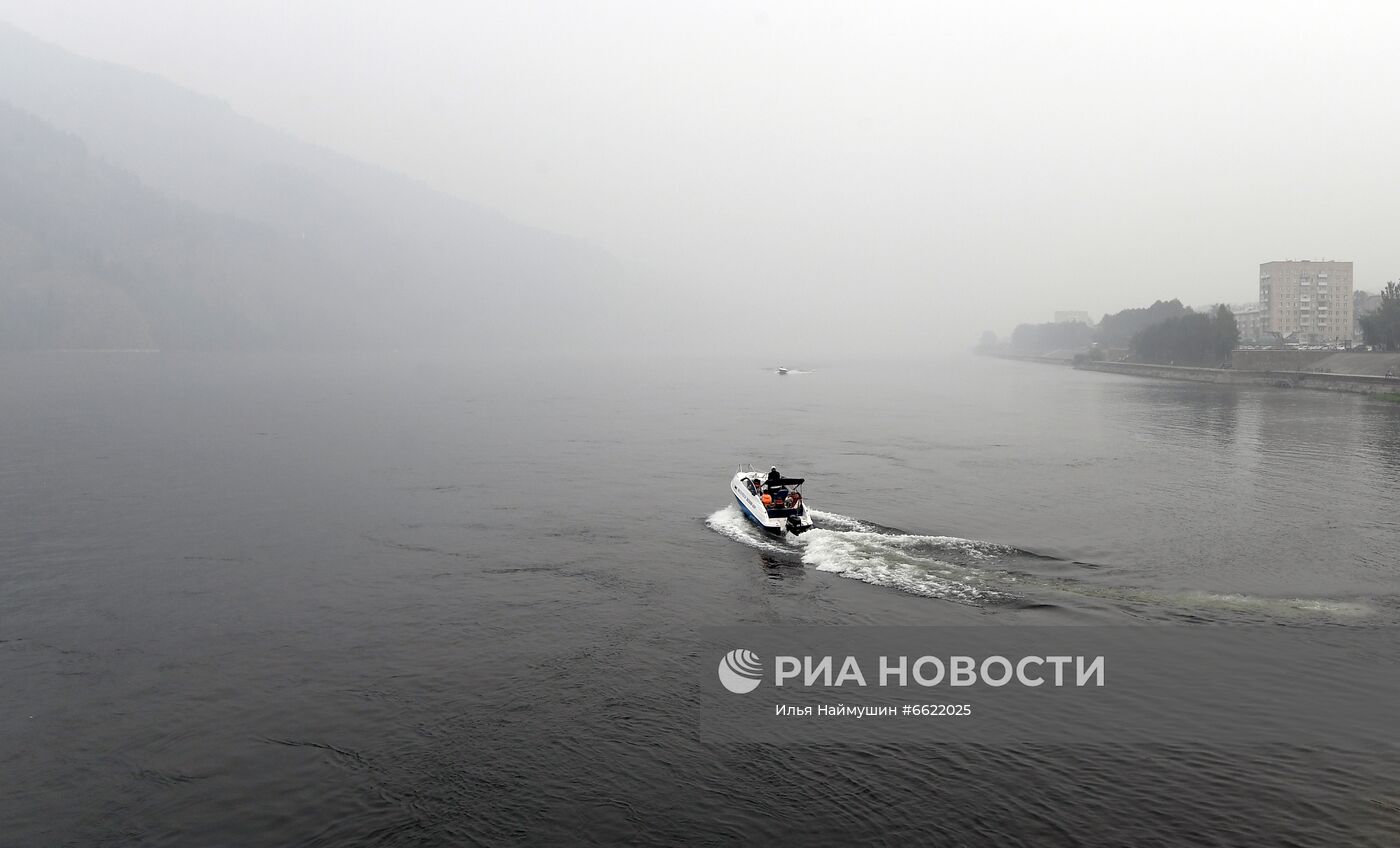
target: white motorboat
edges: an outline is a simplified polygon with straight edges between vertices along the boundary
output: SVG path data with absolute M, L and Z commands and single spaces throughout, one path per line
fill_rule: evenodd
M 781 375 L 785 375 L 789 373 L 789 369 L 785 366 L 780 365 L 777 369 L 777 373 Z
M 789 532 L 798 535 L 813 528 L 811 510 L 805 503 L 799 490 L 805 478 L 788 478 L 781 475 L 774 466 L 766 476 L 758 472 L 751 465 L 741 466 L 731 481 L 731 490 L 747 518 L 766 532 L 780 537 Z

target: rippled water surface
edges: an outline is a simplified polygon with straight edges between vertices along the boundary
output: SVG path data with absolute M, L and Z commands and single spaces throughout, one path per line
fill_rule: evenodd
M 1278 747 L 716 746 L 695 729 L 693 635 L 708 624 L 1231 624 L 1393 626 L 1400 617 L 1400 406 L 1338 394 L 1180 384 L 981 359 L 895 364 L 819 363 L 782 377 L 743 362 L 656 360 L 549 364 L 398 357 L 323 358 L 54 354 L 0 358 L 0 694 L 3 845 L 353 845 L 850 842 L 1028 845 L 1392 845 L 1400 843 L 1400 762 L 1391 739 L 1365 751 Z M 727 478 L 746 460 L 803 477 L 819 530 L 781 542 L 758 536 L 732 505 Z

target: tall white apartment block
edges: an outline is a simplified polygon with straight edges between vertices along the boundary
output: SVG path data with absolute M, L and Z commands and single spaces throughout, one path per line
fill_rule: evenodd
M 1353 262 L 1304 260 L 1268 262 L 1260 265 L 1259 298 L 1262 330 L 1311 344 L 1352 341 L 1353 335 Z

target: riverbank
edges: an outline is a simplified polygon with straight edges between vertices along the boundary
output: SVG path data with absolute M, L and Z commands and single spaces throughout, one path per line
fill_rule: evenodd
M 1308 389 L 1377 395 L 1394 395 L 1400 391 L 1400 380 L 1373 375 L 1340 374 L 1305 371 L 1265 371 L 1207 368 L 1140 363 L 1088 361 L 1074 365 L 1076 369 L 1182 381 Z
M 1007 360 L 1033 362 L 1063 366 L 1072 364 L 1075 351 L 1053 351 L 1049 353 L 1034 355 L 997 352 L 978 352 L 978 355 Z

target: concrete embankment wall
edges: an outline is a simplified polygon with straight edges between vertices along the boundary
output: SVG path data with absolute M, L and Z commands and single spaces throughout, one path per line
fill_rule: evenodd
M 1333 374 L 1310 371 L 1259 371 L 1232 369 L 1220 369 L 1119 362 L 1086 362 L 1074 367 L 1081 369 L 1153 378 L 1240 385 L 1271 386 L 1314 389 L 1369 394 L 1381 392 L 1400 392 L 1400 380 L 1388 379 L 1382 376 Z
M 1232 353 L 1232 363 L 1235 369 L 1247 371 L 1302 371 L 1354 375 L 1384 375 L 1389 369 L 1400 375 L 1400 353 L 1314 351 L 1310 350 L 1237 350 Z
M 1335 350 L 1269 350 L 1235 350 L 1231 356 L 1231 361 L 1235 368 L 1250 371 L 1298 371 L 1311 370 L 1310 366 L 1333 355 Z
M 1344 375 L 1360 375 L 1383 376 L 1388 370 L 1400 375 L 1400 353 L 1344 353 L 1334 354 L 1307 367 L 1295 370 L 1329 373 Z

